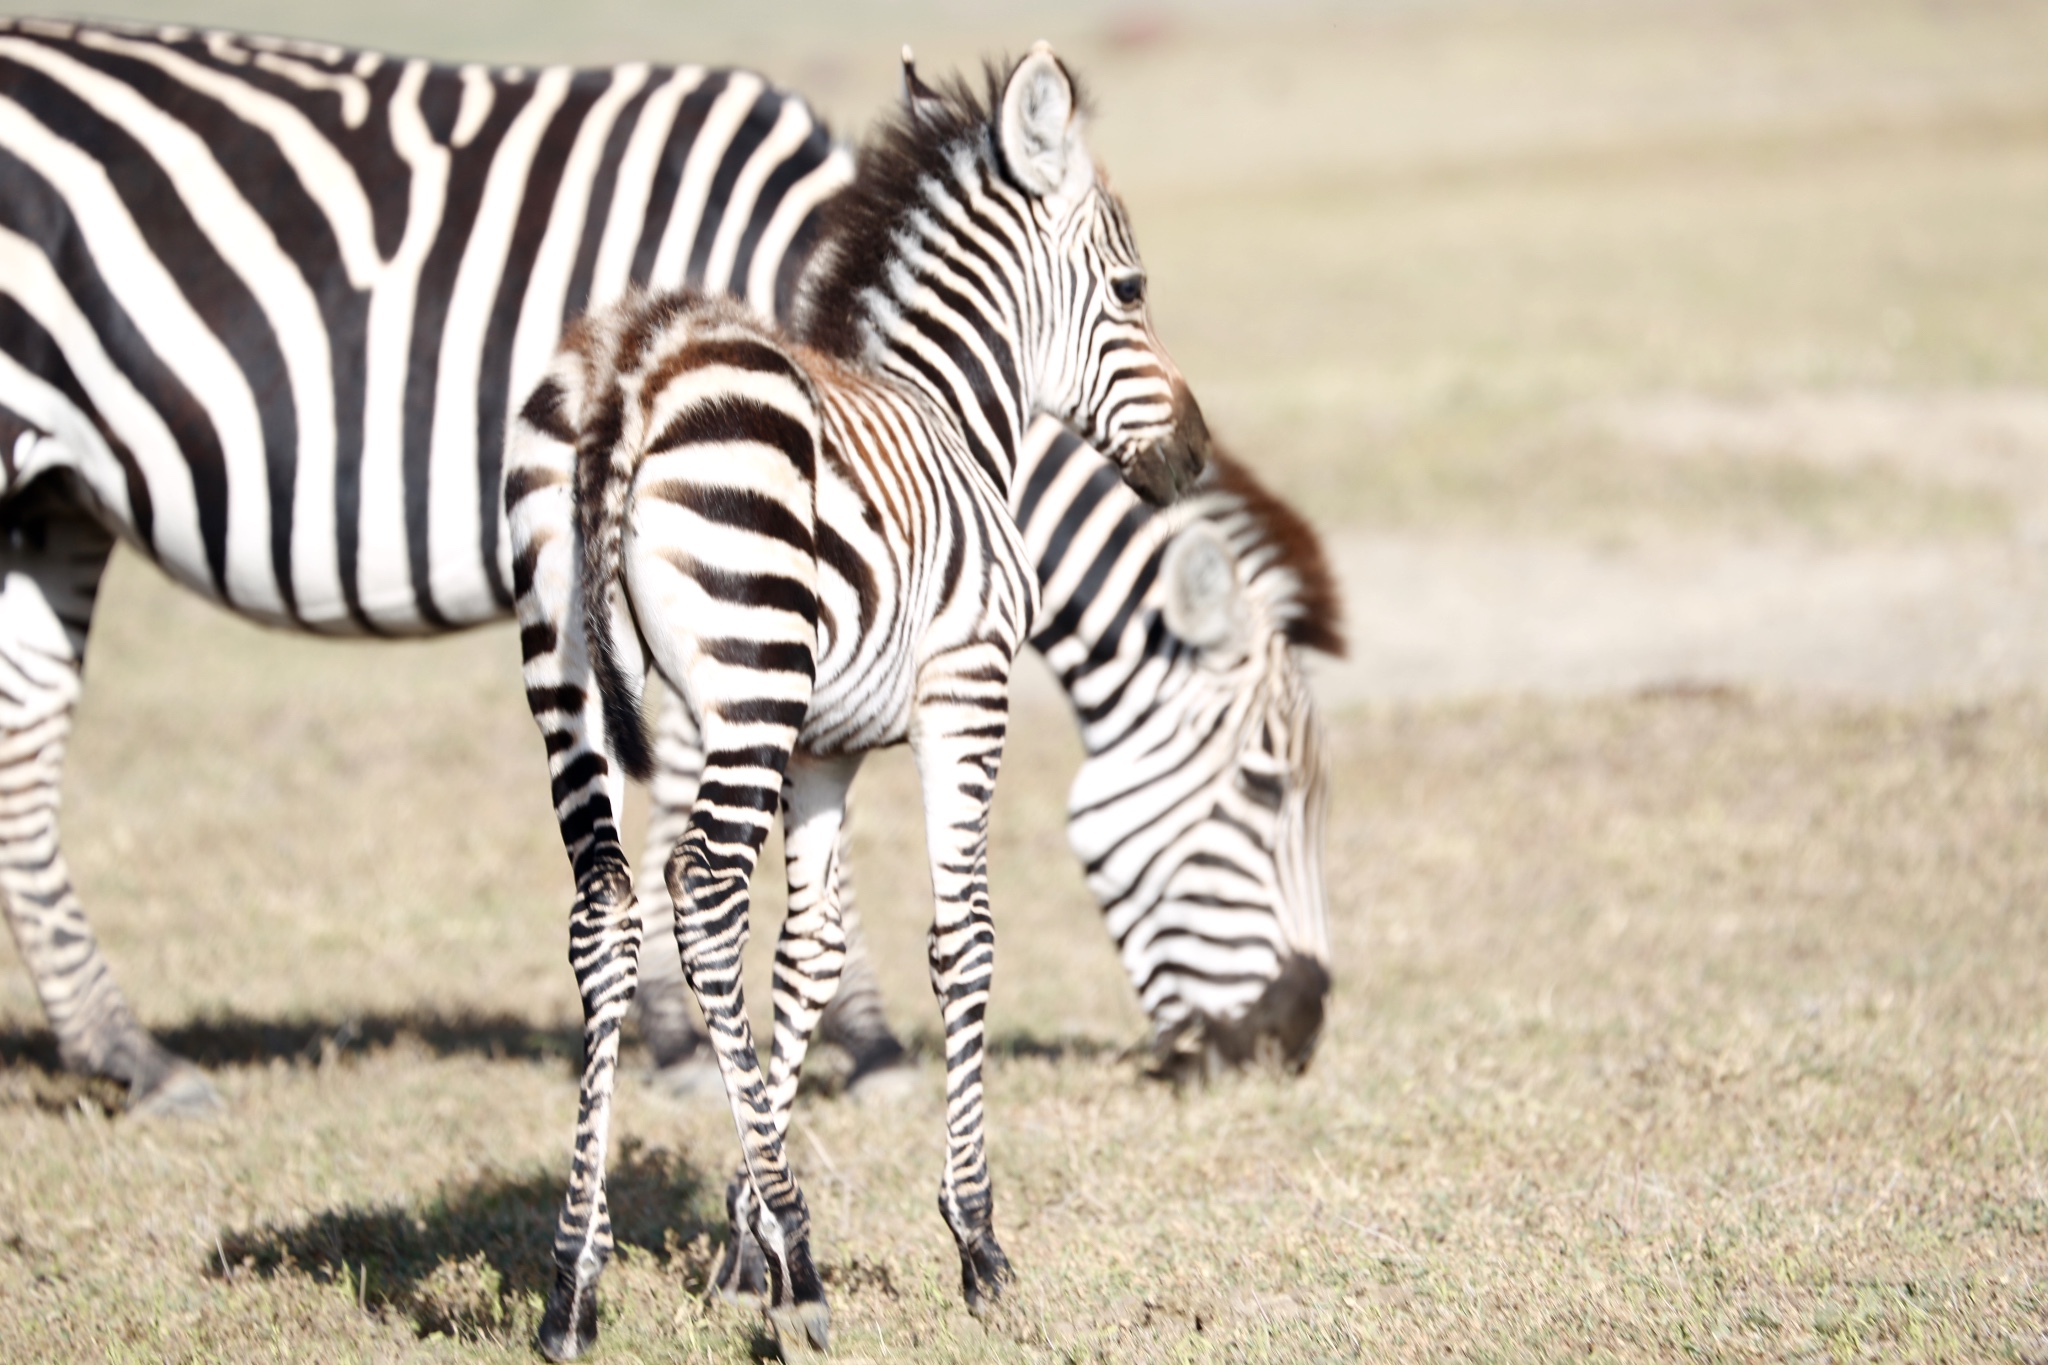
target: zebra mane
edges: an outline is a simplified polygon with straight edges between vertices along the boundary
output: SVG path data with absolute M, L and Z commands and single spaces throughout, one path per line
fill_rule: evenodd
M 1289 642 L 1342 659 L 1348 648 L 1343 632 L 1341 596 L 1319 535 L 1300 514 L 1260 484 L 1246 465 L 1219 448 L 1212 448 L 1211 471 L 1203 481 L 1204 490 L 1234 501 L 1249 524 L 1254 543 L 1237 547 L 1241 561 L 1263 560 L 1255 574 L 1261 579 L 1277 568 L 1293 580 L 1280 591 L 1274 604 Z
M 993 132 L 993 119 L 1014 62 L 1006 59 L 984 63 L 985 94 L 979 94 L 959 75 L 943 78 L 933 87 L 914 77 L 903 101 L 884 115 L 860 146 L 853 181 L 824 207 L 819 248 L 805 276 L 792 333 L 805 343 L 841 358 L 856 358 L 862 349 L 863 294 L 882 286 L 900 226 L 924 201 L 923 186 L 963 148 L 1007 179 L 1011 179 Z M 1079 117 L 1091 107 L 1085 92 L 1069 71 Z

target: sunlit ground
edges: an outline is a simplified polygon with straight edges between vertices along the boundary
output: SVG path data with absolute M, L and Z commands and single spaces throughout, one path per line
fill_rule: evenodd
M 1305 508 L 1355 567 L 1359 669 L 1331 677 L 1333 1009 L 1314 1069 L 1179 1095 L 1141 1081 L 1123 1051 L 1144 1034 L 1060 831 L 1072 746 L 1017 745 L 1005 770 L 994 872 L 1000 935 L 991 1124 L 1000 1232 L 1022 1275 L 1010 1307 L 983 1325 L 961 1309 L 950 1242 L 933 1206 L 941 1133 L 912 774 L 896 754 L 872 763 L 857 794 L 861 898 L 896 1021 L 925 1047 L 922 1091 L 891 1108 L 807 1096 L 791 1147 L 814 1207 L 841 1355 L 856 1359 L 2048 1360 L 2048 712 L 2025 673 L 1955 671 L 1901 692 L 1886 681 L 1944 642 L 1941 602 L 1892 655 L 1843 644 L 1839 688 L 1760 663 L 1741 686 L 1550 687 L 1482 638 L 1391 685 L 1373 664 L 1444 635 L 1385 600 L 1456 602 L 1460 556 L 1515 546 L 1530 565 L 1772 553 L 1788 564 L 1969 565 L 2037 553 L 2048 478 L 2048 100 L 2048 11 L 2026 4 L 1491 4 L 959 7 L 782 7 L 198 4 L 154 11 L 469 58 L 747 60 L 817 97 L 851 133 L 891 94 L 902 41 L 932 68 L 1050 36 L 1095 89 L 1095 147 L 1134 211 L 1162 331 L 1224 437 Z M 569 889 L 507 629 L 426 645 L 350 646 L 281 639 L 226 620 L 124 557 L 106 590 L 71 767 L 66 833 L 87 906 L 143 1019 L 210 1067 L 230 1109 L 218 1123 L 146 1124 L 107 1115 L 108 1092 L 57 1074 L 25 976 L 0 969 L 0 1354 L 9 1359 L 528 1359 L 574 1112 L 575 1005 L 562 924 Z M 728 1119 L 626 1087 L 602 1359 L 744 1360 L 761 1345 L 754 1320 L 699 1304 L 734 1146 Z

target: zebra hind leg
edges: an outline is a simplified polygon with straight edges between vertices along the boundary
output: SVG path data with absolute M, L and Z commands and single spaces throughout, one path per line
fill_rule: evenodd
M 81 665 L 97 590 L 114 537 L 52 476 L 38 481 L 0 506 L 0 904 L 57 1040 L 60 1059 L 71 1070 L 110 1078 L 127 1086 L 130 1113 L 151 1116 L 196 1116 L 221 1109 L 218 1093 L 198 1069 L 161 1046 L 136 1020 L 118 987 L 81 907 L 59 840 L 58 816 L 63 765 L 82 682 Z M 0 409 L 0 437 L 11 451 L 10 416 Z
M 788 878 L 788 909 L 777 950 L 774 981 L 775 1029 L 767 1090 L 779 1137 L 785 1140 L 809 1038 L 830 1010 L 850 952 L 837 901 L 844 888 L 844 799 L 859 757 L 821 760 L 793 754 L 784 785 L 785 858 Z M 726 1204 L 733 1234 L 711 1286 L 712 1294 L 731 1302 L 760 1298 L 780 1341 L 823 1348 L 827 1330 L 822 1304 L 781 1306 L 770 1300 L 769 1269 L 753 1224 L 759 1215 L 744 1165 L 728 1187 Z
M 649 785 L 650 813 L 637 894 L 647 926 L 635 1006 L 641 1037 L 652 1057 L 654 1087 L 675 1098 L 690 1101 L 724 1099 L 723 1082 L 707 1037 L 697 1024 L 675 951 L 661 939 L 670 919 L 665 892 L 659 886 L 666 859 L 686 830 L 703 763 L 697 727 L 674 689 L 663 688 L 654 733 L 655 773 Z M 845 1081 L 846 1093 L 865 1102 L 900 1097 L 912 1076 L 908 1051 L 888 1023 L 877 978 L 860 932 L 850 871 L 851 851 L 846 825 L 842 824 L 835 870 L 838 903 L 847 941 L 845 970 L 838 989 L 818 1026 L 820 1039 L 844 1052 L 852 1065 Z M 713 1283 L 720 1294 L 761 1293 L 760 1277 L 740 1275 L 744 1267 L 731 1265 L 737 1280 L 722 1273 Z
M 569 955 L 583 1010 L 583 1065 L 570 1178 L 554 1240 L 555 1279 L 538 1333 L 540 1350 L 552 1361 L 571 1360 L 593 1346 L 597 1333 L 597 1283 L 615 1245 L 605 1185 L 611 1107 L 615 1092 L 622 1028 L 634 996 L 642 928 L 617 827 L 624 780 L 604 751 L 602 704 L 587 683 L 589 676 L 580 629 L 536 631 L 541 607 L 533 593 L 521 599 L 522 637 L 549 647 L 531 652 L 524 667 L 529 703 L 545 739 L 558 819 L 577 884 L 569 927 Z M 553 568 L 545 545 L 538 568 Z
M 619 830 L 624 776 L 606 754 L 602 701 L 593 686 L 586 635 L 581 622 L 573 540 L 560 529 L 571 524 L 567 445 L 523 415 L 508 449 L 507 509 L 513 533 L 515 585 L 527 699 L 547 752 L 554 806 L 577 888 L 569 922 L 569 955 L 583 1011 L 583 1063 L 570 1178 L 554 1237 L 555 1278 L 538 1333 L 538 1347 L 552 1361 L 573 1359 L 596 1343 L 597 1283 L 614 1246 L 604 1181 L 622 1025 L 634 997 L 641 928 Z
M 789 729 L 778 746 L 763 743 L 763 724 L 741 727 L 707 724 L 705 774 L 688 830 L 667 865 L 683 973 L 701 1008 L 723 1076 L 742 1150 L 743 1164 L 728 1192 L 728 1208 L 734 1219 L 733 1240 L 714 1285 L 715 1292 L 738 1297 L 756 1288 L 753 1257 L 758 1253 L 769 1318 L 786 1352 L 826 1348 L 830 1315 L 810 1250 L 808 1206 L 787 1161 L 784 1142 L 801 1054 L 788 1034 L 822 1009 L 823 999 L 785 983 L 810 971 L 836 975 L 840 965 L 826 935 L 817 951 L 799 950 L 778 952 L 776 1050 L 772 1081 L 764 1077 L 745 1008 L 741 971 L 749 933 L 750 881 L 771 822 L 782 775 L 760 765 L 774 748 L 786 754 L 796 735 Z M 798 905 L 792 901 L 790 920 L 798 921 Z M 786 1005 L 797 1011 L 786 1027 Z
M 773 978 L 774 1031 L 767 1094 L 779 1141 L 786 1140 L 801 1071 L 809 1043 L 840 984 L 848 949 L 838 902 L 846 793 L 860 765 L 859 755 L 821 757 L 794 753 L 784 780 L 784 817 L 788 908 L 777 946 Z M 825 1349 L 827 1325 L 826 1305 L 819 1301 L 771 1302 L 767 1312 L 780 1341 Z
M 539 1346 L 549 1360 L 571 1360 L 594 1345 L 597 1333 L 597 1282 L 614 1246 L 605 1181 L 610 1111 L 615 1088 L 621 1026 L 632 999 L 641 930 L 625 862 L 614 844 L 594 848 L 579 868 L 577 895 L 570 926 L 570 953 L 584 1012 L 583 1048 L 584 1064 L 570 1181 L 554 1242 L 556 1276 L 539 1331 Z
M 663 687 L 654 732 L 655 769 L 648 786 L 650 812 L 636 892 L 646 926 L 635 1008 L 641 1038 L 652 1058 L 652 1085 L 674 1098 L 691 1102 L 724 1104 L 724 1083 L 708 1038 L 697 1021 L 680 965 L 665 877 L 666 863 L 687 829 L 702 770 L 702 749 L 696 725 L 674 689 Z

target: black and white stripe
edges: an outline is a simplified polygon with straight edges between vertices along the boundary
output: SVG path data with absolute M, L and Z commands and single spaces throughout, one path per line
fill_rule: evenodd
M 1069 798 L 1069 836 L 1152 1025 L 1156 1066 L 1178 1076 L 1266 1058 L 1295 1071 L 1307 1064 L 1320 1032 L 1330 959 L 1322 860 L 1327 759 L 1299 651 L 1343 652 L 1334 587 L 1313 531 L 1221 451 L 1196 491 L 1164 514 L 1143 506 L 1104 463 L 1068 431 L 1054 431 L 1013 499 L 1044 593 L 1033 639 L 1075 706 L 1086 754 Z
M 640 281 L 738 293 L 757 309 L 786 315 L 829 199 L 852 173 L 804 105 L 747 72 L 634 66 L 594 71 L 440 66 L 320 45 L 217 33 L 0 20 L 0 564 L 0 897 L 67 1064 L 124 1080 L 140 1106 L 205 1105 L 212 1091 L 134 1022 L 78 903 L 57 837 L 57 798 L 94 595 L 116 530 L 181 580 L 249 615 L 324 633 L 418 634 L 494 619 L 509 612 L 510 559 L 498 500 L 500 436 L 510 401 L 540 372 L 563 319 Z M 871 1066 L 899 1057 L 856 941 L 827 1032 Z M 654 834 L 672 843 L 695 788 L 697 755 L 682 742 L 663 745 Z M 673 966 L 642 992 L 673 1053 L 693 1041 Z
M 1143 311 L 1142 272 L 1124 217 L 1081 139 L 1073 85 L 1043 43 L 977 100 L 962 87 L 933 93 L 905 67 L 906 107 L 863 152 L 856 180 L 833 207 L 820 268 L 805 280 L 792 339 L 728 302 L 681 294 L 635 299 L 580 320 L 515 425 L 505 482 L 528 698 L 545 741 L 562 836 L 577 882 L 570 943 L 586 1020 L 576 1148 L 540 1345 L 551 1358 L 572 1358 L 596 1339 L 595 1285 L 612 1247 L 603 1176 L 621 1024 L 634 993 L 642 929 L 617 828 L 624 775 L 652 772 L 639 698 L 650 665 L 699 722 L 705 761 L 686 830 L 665 863 L 684 975 L 705 1016 L 744 1159 L 729 1196 L 734 1233 L 720 1287 L 761 1291 L 783 1341 L 823 1349 L 828 1318 L 804 1203 L 783 1144 L 807 1043 L 844 970 L 845 937 L 835 893 L 846 793 L 866 751 L 908 741 L 920 771 L 934 903 L 928 962 L 946 1033 L 947 1153 L 939 1192 L 971 1308 L 998 1293 L 1010 1270 L 993 1232 L 983 1101 L 984 1019 L 995 947 L 987 877 L 988 816 L 1005 737 L 1008 671 L 1034 620 L 1038 586 L 1006 501 L 1032 414 L 1046 411 L 1094 433 L 1127 480 L 1156 498 L 1185 485 L 1206 461 L 1207 431 Z M 775 958 L 773 1059 L 763 1076 L 740 984 L 754 869 L 779 805 L 784 821 L 789 903 Z
M 824 201 L 851 169 L 805 106 L 747 72 L 627 65 L 599 70 L 456 67 L 241 36 L 0 21 L 0 267 L 9 315 L 1 349 L 6 407 L 46 436 L 16 449 L 9 490 L 52 468 L 70 469 L 126 533 L 174 576 L 249 616 L 320 631 L 410 633 L 502 618 L 512 602 L 499 505 L 499 461 L 510 394 L 531 388 L 570 317 L 637 284 L 737 292 L 766 313 L 786 307 Z
M 1308 1062 L 1318 1038 L 1330 973 L 1321 836 L 1327 759 L 1302 665 L 1303 652 L 1343 653 L 1335 588 L 1315 533 L 1220 449 L 1196 489 L 1164 512 L 1135 497 L 1113 468 L 1058 422 L 1043 417 L 1025 433 L 1009 500 L 1042 587 L 1032 642 L 1053 666 L 1080 722 L 1086 757 L 1074 783 L 1069 834 L 1153 1028 L 1154 1067 L 1179 1079 L 1265 1058 L 1297 1071 Z M 694 723 L 672 693 L 664 693 L 655 737 L 662 770 L 655 783 L 639 896 L 658 921 L 664 856 L 685 831 L 702 749 Z M 838 893 L 849 942 L 847 973 L 823 1023 L 824 1034 L 852 1054 L 852 1085 L 869 1085 L 903 1057 L 861 949 L 850 884 Z M 668 1085 L 702 1093 L 717 1087 L 715 1066 L 689 1022 L 675 956 L 651 939 L 640 963 L 639 1000 Z
M 0 619 L 0 897 L 68 1064 L 128 1082 L 133 1100 L 164 1109 L 208 1104 L 211 1088 L 135 1025 L 78 904 L 56 837 L 58 783 L 97 582 L 116 531 L 181 581 L 247 616 L 320 633 L 408 634 L 453 629 L 511 614 L 511 576 L 501 508 L 501 453 L 511 397 L 532 387 L 568 318 L 639 283 L 737 293 L 762 312 L 786 311 L 819 229 L 821 205 L 849 180 L 851 165 L 803 103 L 747 72 L 629 65 L 601 70 L 458 67 L 236 34 L 0 20 L 0 516 L 9 531 Z

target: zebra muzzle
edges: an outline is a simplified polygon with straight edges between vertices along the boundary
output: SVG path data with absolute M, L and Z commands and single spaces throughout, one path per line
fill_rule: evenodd
M 1126 482 L 1148 502 L 1163 506 L 1176 500 L 1194 486 L 1210 461 L 1211 438 L 1198 404 L 1183 382 L 1175 379 L 1173 389 L 1175 422 L 1167 437 L 1133 457 L 1123 465 Z
M 1175 1031 L 1156 1040 L 1149 1073 L 1177 1084 L 1201 1083 L 1242 1068 L 1267 1066 L 1294 1076 L 1307 1070 L 1322 1030 L 1330 976 L 1324 964 L 1304 954 L 1289 954 L 1263 993 L 1242 1013 L 1229 1019 L 1197 1014 Z

